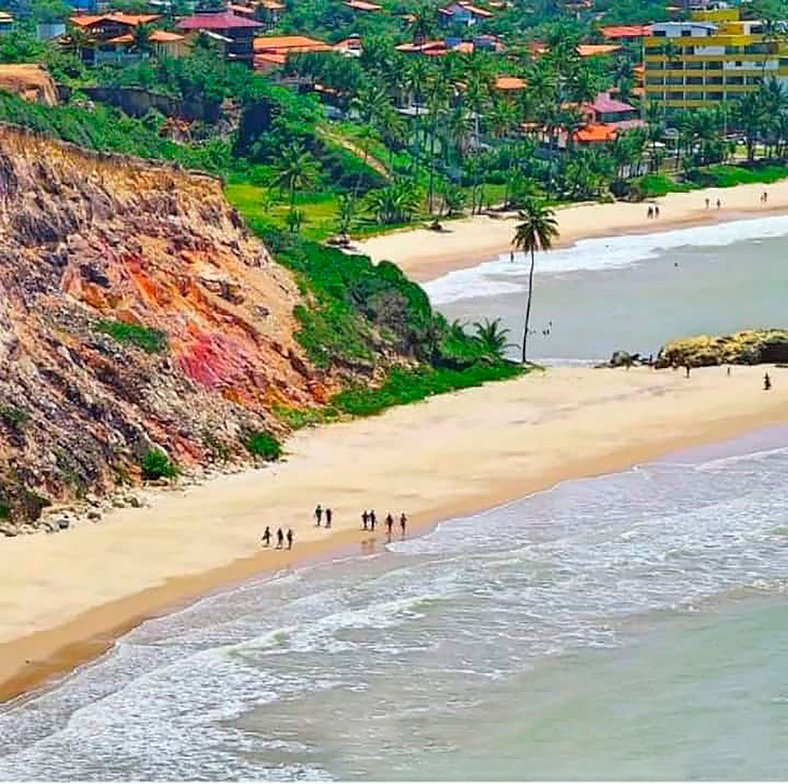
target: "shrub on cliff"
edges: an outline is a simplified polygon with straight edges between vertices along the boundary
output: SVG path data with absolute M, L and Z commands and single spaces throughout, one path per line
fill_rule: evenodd
M 177 476 L 179 472 L 178 468 L 162 450 L 148 450 L 144 456 L 141 465 L 142 477 L 147 480 L 155 480 L 163 478 L 171 479 Z
M 276 461 L 280 459 L 282 455 L 282 450 L 281 445 L 277 439 L 270 434 L 263 431 L 250 431 L 244 436 L 243 441 L 245 446 L 250 453 L 267 461 Z
M 97 323 L 96 327 L 98 331 L 109 335 L 120 343 L 136 346 L 149 353 L 160 353 L 167 349 L 167 339 L 165 333 L 160 330 L 139 325 L 116 321 L 102 320 Z

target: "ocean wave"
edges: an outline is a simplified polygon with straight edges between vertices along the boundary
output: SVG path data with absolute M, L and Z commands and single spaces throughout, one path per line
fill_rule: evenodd
M 660 256 L 664 251 L 682 247 L 721 247 L 748 240 L 780 237 L 788 235 L 788 216 L 771 216 L 649 234 L 620 236 L 582 240 L 569 247 L 537 254 L 536 275 L 568 273 L 584 270 L 594 271 L 624 267 Z M 503 254 L 496 260 L 465 269 L 456 270 L 422 285 L 435 306 L 471 297 L 475 299 L 517 293 L 527 289 L 528 258 L 519 252 L 512 263 L 508 254 Z

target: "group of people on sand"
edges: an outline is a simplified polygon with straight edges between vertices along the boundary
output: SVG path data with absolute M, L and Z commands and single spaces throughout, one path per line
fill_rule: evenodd
M 658 205 L 654 204 L 649 204 L 647 211 L 647 219 L 659 219 L 660 215 L 660 209 Z
M 364 510 L 361 516 L 362 524 L 362 530 L 374 532 L 377 522 L 376 511 L 373 509 L 369 511 Z M 393 536 L 394 518 L 391 513 L 387 513 L 386 517 L 384 522 L 386 526 L 389 539 Z M 399 521 L 402 537 L 405 537 L 408 519 L 406 514 L 403 511 L 400 516 Z
M 286 534 L 281 527 L 278 527 L 276 535 L 277 543 L 275 549 L 283 549 L 284 547 L 285 539 L 287 542 L 287 549 L 291 550 L 293 545 L 294 535 L 292 529 L 288 528 Z M 266 526 L 265 530 L 261 538 L 265 547 L 269 547 L 273 536 L 270 526 Z

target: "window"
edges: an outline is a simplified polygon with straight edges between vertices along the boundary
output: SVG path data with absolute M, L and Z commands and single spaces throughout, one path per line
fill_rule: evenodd
M 681 36 L 684 37 L 691 37 L 692 33 L 691 30 L 682 30 L 681 32 Z
M 703 85 L 703 78 L 697 76 L 687 77 L 686 83 L 689 85 Z
M 703 101 L 703 93 L 699 92 L 690 92 L 686 94 L 686 100 L 697 101 Z
M 666 37 L 666 32 L 663 30 L 654 30 L 652 34 L 653 34 L 654 37 Z
M 714 77 L 707 77 L 705 83 L 708 85 L 723 85 L 723 80 L 721 76 L 716 76 Z
M 722 61 L 710 61 L 706 63 L 706 70 L 722 70 Z
M 726 85 L 743 85 L 744 83 L 743 77 L 739 76 L 740 77 L 729 76 L 726 81 Z
M 667 95 L 669 100 L 677 100 L 679 101 L 684 99 L 684 92 L 669 92 Z
M 706 101 L 723 101 L 723 92 L 706 92 Z

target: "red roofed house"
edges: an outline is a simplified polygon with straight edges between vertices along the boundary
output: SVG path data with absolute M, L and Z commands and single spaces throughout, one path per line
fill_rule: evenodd
M 110 13 L 98 15 L 75 15 L 68 20 L 70 28 L 81 30 L 93 40 L 93 45 L 81 49 L 81 59 L 87 65 L 95 65 L 107 62 L 115 62 L 127 60 L 137 60 L 142 56 L 142 52 L 132 53 L 128 52 L 129 44 L 133 42 L 133 35 L 136 28 L 156 21 L 161 17 L 156 14 L 147 14 L 137 15 L 121 13 Z M 128 41 L 119 40 L 128 36 Z
M 255 38 L 253 44 L 255 69 L 264 71 L 279 67 L 284 66 L 289 56 L 309 52 L 325 52 L 332 51 L 332 47 L 324 42 L 304 36 L 267 36 Z
M 252 68 L 254 60 L 254 33 L 264 27 L 262 23 L 233 13 L 229 11 L 219 11 L 215 12 L 201 12 L 180 21 L 177 25 L 177 29 L 191 38 L 203 32 L 223 43 L 224 55 L 227 60 L 242 63 Z
M 636 127 L 640 127 L 645 123 L 640 119 L 638 108 L 612 97 L 608 91 L 598 94 L 593 103 L 587 104 L 583 107 L 590 121 L 599 124 L 609 124 L 620 130 L 624 130 Z
M 455 24 L 461 25 L 469 27 L 492 17 L 493 13 L 484 9 L 480 8 L 465 0 L 458 0 L 458 2 L 454 2 L 447 6 L 438 9 L 438 20 L 441 25 L 448 26 Z
M 581 145 L 600 144 L 606 144 L 614 142 L 617 136 L 617 130 L 615 126 L 606 124 L 597 124 L 591 123 L 579 129 L 572 134 L 573 141 Z

